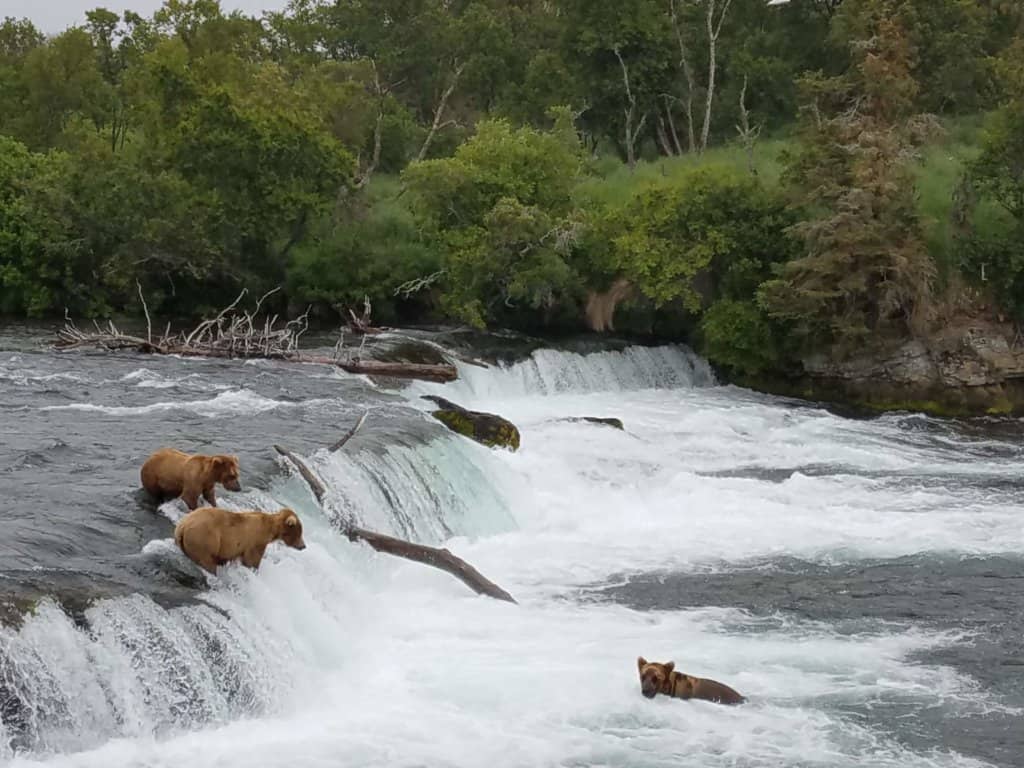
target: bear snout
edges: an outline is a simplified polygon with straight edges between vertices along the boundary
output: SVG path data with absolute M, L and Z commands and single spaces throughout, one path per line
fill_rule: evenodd
M 295 549 L 300 550 L 304 550 L 306 547 L 304 540 L 300 539 L 293 546 Z
M 237 492 L 242 490 L 240 483 L 238 479 L 227 481 L 224 483 L 224 487 L 228 490 Z
M 657 692 L 657 687 L 652 683 L 645 682 L 642 683 L 642 693 L 644 697 L 650 698 L 654 698 Z

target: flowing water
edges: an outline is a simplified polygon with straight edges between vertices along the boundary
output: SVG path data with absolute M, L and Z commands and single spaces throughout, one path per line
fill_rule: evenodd
M 634 347 L 584 354 L 540 348 L 521 361 L 488 368 L 463 364 L 457 383 L 390 388 L 324 367 L 44 352 L 34 332 L 0 338 L 0 489 L 6 502 L 0 578 L 8 602 L 0 632 L 0 762 L 16 766 L 467 766 L 873 766 L 1024 766 L 1024 486 L 1019 479 L 1024 430 L 1017 420 L 948 422 L 905 414 L 853 421 L 806 404 L 717 385 L 706 364 L 682 347 Z M 139 464 L 161 444 L 241 456 L 244 492 L 219 496 L 232 509 L 293 506 L 306 524 L 306 551 L 272 547 L 258 573 L 230 565 L 208 580 L 172 544 L 173 523 L 184 511 L 179 501 L 155 507 L 137 492 Z M 449 575 L 348 543 L 330 523 L 348 515 L 373 528 L 450 548 L 518 598 L 517 606 L 476 596 Z M 638 654 L 728 683 L 750 699 L 741 708 L 640 696 L 636 668 Z M 520 452 L 493 451 L 446 432 L 430 419 L 424 393 L 509 417 L 523 432 Z M 274 442 L 303 455 L 329 487 L 323 510 L 274 456 Z M 367 424 L 340 453 L 323 450 L 368 409 Z M 571 416 L 618 416 L 626 430 L 564 419 Z

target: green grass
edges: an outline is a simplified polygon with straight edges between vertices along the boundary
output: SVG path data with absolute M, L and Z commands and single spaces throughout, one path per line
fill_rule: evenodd
M 639 192 L 685 174 L 695 168 L 704 167 L 722 167 L 747 172 L 748 160 L 745 150 L 737 144 L 711 148 L 701 155 L 690 155 L 640 162 L 633 172 L 615 157 L 606 157 L 593 163 L 594 176 L 582 181 L 577 189 L 576 196 L 578 201 L 610 205 L 621 204 Z M 783 139 L 770 139 L 758 142 L 754 151 L 754 167 L 760 179 L 770 185 L 777 183 L 782 170 L 779 155 L 790 143 Z
M 954 192 L 970 162 L 980 154 L 985 117 L 977 115 L 944 122 L 946 133 L 942 140 L 927 148 L 922 155 L 922 160 L 915 173 L 917 198 L 928 248 L 936 263 L 941 278 L 946 278 L 958 272 L 961 267 L 956 249 L 952 219 Z M 993 234 L 1005 231 L 1011 224 L 1006 212 L 991 200 L 979 200 L 972 220 L 979 234 Z

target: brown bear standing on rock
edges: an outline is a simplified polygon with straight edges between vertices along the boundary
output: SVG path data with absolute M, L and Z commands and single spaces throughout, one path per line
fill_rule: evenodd
M 728 705 L 744 703 L 746 698 L 730 687 L 714 680 L 690 676 L 674 670 L 674 662 L 662 663 L 650 662 L 639 656 L 638 663 L 642 694 L 648 698 L 653 698 L 659 693 L 672 697 L 683 699 L 700 699 Z
M 141 482 L 147 492 L 161 501 L 180 496 L 191 511 L 197 508 L 200 494 L 210 506 L 216 506 L 214 487 L 218 482 L 230 491 L 240 491 L 238 457 L 226 455 L 190 455 L 171 448 L 162 448 L 151 455 L 141 468 Z
M 175 531 L 175 541 L 184 554 L 207 571 L 215 574 L 218 566 L 239 559 L 247 566 L 254 569 L 258 568 L 268 545 L 279 539 L 289 546 L 299 550 L 305 549 L 300 520 L 291 509 L 285 508 L 275 514 L 256 511 L 235 512 L 215 507 L 205 507 L 190 512 L 178 522 Z

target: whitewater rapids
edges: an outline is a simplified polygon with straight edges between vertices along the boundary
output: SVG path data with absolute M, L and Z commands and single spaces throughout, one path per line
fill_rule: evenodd
M 300 480 L 268 466 L 268 482 L 221 498 L 227 507 L 292 505 L 304 520 L 306 551 L 271 547 L 258 574 L 234 566 L 223 569 L 201 602 L 166 609 L 142 594 L 99 600 L 77 621 L 46 600 L 18 627 L 0 627 L 0 681 L 19 706 L 0 706 L 0 759 L 12 766 L 216 766 L 220 768 L 354 766 L 524 766 L 836 766 L 922 768 L 1010 765 L 1024 735 L 1011 733 L 1024 714 L 1024 691 L 992 683 L 992 670 L 969 666 L 986 641 L 971 591 L 927 617 L 907 613 L 897 599 L 924 606 L 940 599 L 931 577 L 899 597 L 886 590 L 910 584 L 897 575 L 866 592 L 864 574 L 877 567 L 953 575 L 976 589 L 971 562 L 1007 579 L 995 599 L 1007 600 L 1024 555 L 1017 437 L 904 415 L 853 421 L 810 406 L 718 385 L 706 363 L 682 347 L 636 348 L 585 355 L 547 349 L 501 369 L 464 366 L 454 385 L 414 385 L 396 396 L 355 377 L 371 411 L 366 427 L 341 453 L 303 451 L 330 489 L 324 513 Z M 129 370 L 117 379 L 142 394 L 130 403 L 69 399 L 25 407 L 82 431 L 92 418 L 123 425 L 177 414 L 203 424 L 240 417 L 323 419 L 335 402 L 323 387 L 289 398 L 239 385 L 244 365 L 212 382 L 183 371 Z M 335 514 L 353 514 L 368 526 L 450 548 L 518 598 L 513 606 L 476 596 L 449 575 L 350 545 L 329 524 Z M 495 452 L 431 427 L 421 395 L 433 393 L 513 420 L 523 433 L 519 453 Z M 639 696 L 637 655 L 730 684 L 750 700 L 735 708 Z M 0 370 L 17 387 L 83 386 L 51 377 L 72 371 L 29 370 L 24 355 Z M 191 573 L 167 534 L 145 542 L 138 556 L 173 572 Z M 386 439 L 397 409 L 423 421 L 427 433 Z M 616 416 L 626 430 L 561 420 L 566 416 Z M 1006 749 L 974 743 L 980 724 L 1006 737 Z M 183 509 L 173 501 L 158 511 L 173 522 Z M 995 660 L 1010 645 L 984 646 Z M 343 377 L 318 371 L 325 387 Z M 859 593 L 871 610 L 849 608 Z

